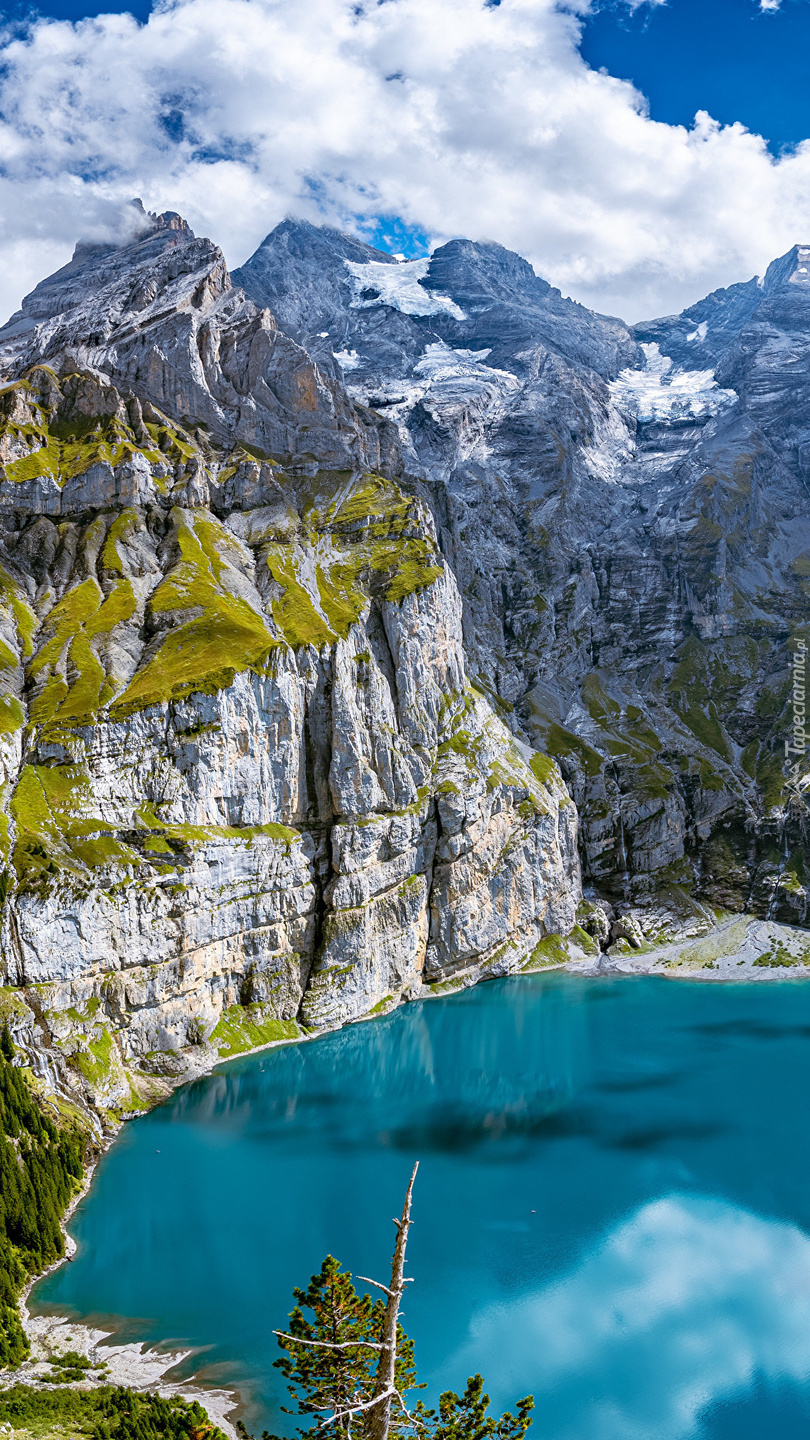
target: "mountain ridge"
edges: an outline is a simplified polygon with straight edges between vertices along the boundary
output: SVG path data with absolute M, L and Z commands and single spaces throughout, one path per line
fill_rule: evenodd
M 79 247 L 67 266 L 36 288 L 0 335 L 0 618 L 4 1006 L 42 1083 L 111 1123 L 223 1054 L 333 1026 L 494 975 L 572 960 L 611 967 L 633 951 L 707 932 L 719 915 L 742 913 L 802 927 L 808 920 L 806 801 L 784 763 L 791 728 L 791 647 L 809 642 L 810 544 L 806 475 L 810 453 L 810 303 L 797 246 L 756 282 L 711 296 L 684 314 L 632 328 L 564 299 L 521 259 L 495 244 L 453 240 L 421 260 L 402 262 L 337 231 L 284 221 L 232 277 L 213 242 L 195 237 L 178 215 L 135 217 L 134 233 L 120 243 Z
M 22 315 L 0 332 L 0 619 L 5 688 L 0 743 L 3 789 L 2 999 L 18 1042 L 42 1082 L 109 1124 L 222 1056 L 384 1011 L 400 1001 L 529 965 L 548 933 L 571 933 L 580 893 L 575 811 L 554 763 L 511 734 L 491 697 L 468 680 L 456 581 L 442 556 L 430 507 L 408 480 L 395 426 L 345 393 L 335 364 L 327 371 L 233 285 L 220 251 L 172 216 L 117 246 L 87 250 L 23 304 Z M 582 930 L 571 953 L 586 954 L 594 945 Z

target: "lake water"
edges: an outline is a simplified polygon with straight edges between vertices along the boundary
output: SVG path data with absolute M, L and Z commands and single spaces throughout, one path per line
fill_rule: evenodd
M 413 1276 L 404 1316 L 430 1396 L 480 1370 L 499 1407 L 533 1391 L 537 1440 L 807 1440 L 810 1404 L 810 984 L 719 985 L 551 974 L 489 984 L 448 999 L 403 1007 L 388 1018 L 230 1063 L 123 1129 L 70 1226 L 80 1246 L 76 1260 L 38 1284 L 35 1301 L 85 1317 L 116 1316 L 127 1337 L 200 1346 L 211 1379 L 238 1381 L 249 1400 L 248 1425 L 286 1433 L 273 1327 L 284 1326 L 294 1284 L 304 1284 L 329 1251 L 355 1272 L 385 1279 L 404 1190 L 414 1161 L 420 1159 L 408 1269 Z

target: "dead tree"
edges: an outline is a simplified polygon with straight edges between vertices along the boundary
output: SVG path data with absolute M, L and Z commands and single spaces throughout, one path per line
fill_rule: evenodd
M 411 1205 L 413 1189 L 418 1167 L 418 1161 L 414 1168 L 406 1195 L 401 1220 L 393 1219 L 398 1231 L 392 1262 L 391 1284 L 389 1288 L 380 1286 L 388 1296 L 384 1318 L 381 1355 L 379 1360 L 373 1401 L 377 1404 L 370 1418 L 370 1440 L 389 1440 L 392 1400 L 398 1398 L 404 1404 L 395 1387 L 399 1307 L 405 1284 L 410 1283 L 404 1276 L 405 1257 L 408 1234 L 411 1223 Z
M 411 1202 L 418 1166 L 417 1161 L 412 1173 L 406 1195 L 401 1219 L 393 1218 L 398 1232 L 393 1256 L 390 1287 L 362 1275 L 358 1279 L 382 1291 L 388 1297 L 384 1313 L 381 1343 L 354 1340 L 339 1344 L 293 1336 L 278 1330 L 273 1332 L 283 1341 L 326 1349 L 355 1348 L 359 1345 L 381 1351 L 371 1398 L 339 1409 L 335 1406 L 326 1423 L 340 1425 L 347 1437 L 351 1434 L 351 1421 L 355 1416 L 366 1415 L 369 1423 L 368 1440 L 390 1440 L 392 1402 L 396 1401 L 406 1416 L 410 1417 L 403 1398 L 396 1386 L 397 1351 L 399 1308 L 405 1285 L 413 1282 L 403 1275 L 408 1234 L 411 1224 Z

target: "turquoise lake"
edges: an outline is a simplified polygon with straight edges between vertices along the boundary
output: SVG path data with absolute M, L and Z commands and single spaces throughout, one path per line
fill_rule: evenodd
M 558 973 L 487 984 L 447 999 L 402 1007 L 388 1018 L 230 1063 L 123 1129 L 71 1224 L 78 1257 L 36 1286 L 35 1303 L 86 1318 L 112 1317 L 125 1338 L 207 1347 L 197 1362 L 212 1381 L 238 1383 L 246 1400 L 248 1428 L 294 1433 L 278 1409 L 284 1398 L 272 1331 L 285 1323 L 292 1293 L 331 1251 L 351 1270 L 384 1280 L 412 1162 L 420 1160 L 408 1270 L 414 1278 L 403 1316 L 429 1396 L 479 1370 L 499 1407 L 534 1392 L 536 1440 L 806 1440 L 810 1415 L 810 984 L 713 985 L 649 979 L 583 979 Z

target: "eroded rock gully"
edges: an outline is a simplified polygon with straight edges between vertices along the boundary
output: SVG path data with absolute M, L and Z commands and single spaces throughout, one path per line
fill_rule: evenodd
M 0 656 L 4 669 L 0 746 L 3 784 L 3 1007 L 35 1071 L 62 1099 L 108 1119 L 126 1113 L 223 1054 L 349 1021 L 438 988 L 518 969 L 548 934 L 571 932 L 580 896 L 576 811 L 555 764 L 510 732 L 487 693 L 467 677 L 459 589 L 438 544 L 431 509 L 406 478 L 395 426 L 350 400 L 340 382 L 231 285 L 220 254 L 171 217 L 144 217 L 142 233 L 128 246 L 80 250 L 71 265 L 36 291 L 0 336 L 7 381 L 0 393 Z
M 398 1001 L 524 967 L 673 941 L 738 911 L 803 927 L 808 921 L 808 844 L 803 755 L 791 777 L 783 750 L 791 729 L 791 655 L 810 638 L 810 416 L 808 248 L 797 245 L 761 278 L 714 293 L 685 313 L 632 328 L 568 301 L 502 246 L 458 240 L 406 263 L 336 231 L 286 220 L 231 280 L 221 252 L 175 217 L 135 212 L 130 243 L 78 247 L 72 262 L 36 289 L 0 334 L 0 550 L 3 1004 L 42 1079 L 69 1101 L 118 1115 L 221 1055 L 383 1011 Z

